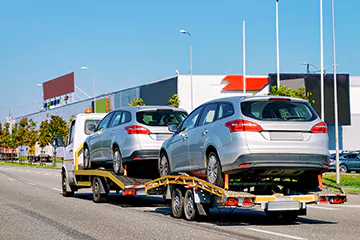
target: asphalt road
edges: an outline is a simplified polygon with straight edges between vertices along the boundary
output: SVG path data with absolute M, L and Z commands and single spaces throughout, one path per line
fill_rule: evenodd
M 92 196 L 90 190 L 82 190 L 72 198 L 64 198 L 61 194 L 61 186 L 60 171 L 52 169 L 36 169 L 24 167 L 9 167 L 0 165 L 0 239 L 52 239 L 162 239 L 281 239 L 360 239 L 360 195 L 349 195 L 347 204 L 341 205 L 325 205 L 309 207 L 307 216 L 299 217 L 296 223 L 291 225 L 280 225 L 271 222 L 260 209 L 239 210 L 231 214 L 214 212 L 212 218 L 194 222 L 170 218 L 170 209 L 163 204 L 161 199 L 155 197 L 139 198 L 125 198 L 119 195 L 111 194 L 110 203 L 98 204 L 92 202 Z

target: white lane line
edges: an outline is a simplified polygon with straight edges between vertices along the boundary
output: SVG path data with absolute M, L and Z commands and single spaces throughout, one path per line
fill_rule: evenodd
M 283 237 L 288 238 L 300 240 L 304 240 L 307 238 L 303 238 L 295 236 L 284 234 L 268 231 L 254 228 L 253 228 L 245 228 L 248 230 L 259 232 L 263 233 L 270 234 Z
M 51 175 L 49 173 L 45 173 L 45 175 Z
M 27 184 L 34 186 L 35 186 L 37 185 L 31 182 L 30 182 Z
M 360 208 L 360 205 L 348 205 L 344 204 L 346 205 L 338 205 L 335 207 L 339 207 L 352 208 Z
M 51 188 L 56 191 L 60 191 L 61 193 L 62 190 L 55 188 Z
M 336 208 L 328 207 L 312 206 L 307 206 L 310 208 L 320 209 L 329 210 L 336 211 L 341 209 Z
M 12 178 L 8 178 L 8 180 L 12 181 L 16 181 L 16 180 Z

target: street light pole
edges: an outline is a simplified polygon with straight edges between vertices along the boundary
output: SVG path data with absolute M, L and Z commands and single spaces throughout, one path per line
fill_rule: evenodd
M 276 0 L 276 43 L 277 59 L 277 87 L 279 90 L 280 84 L 280 68 L 279 51 L 279 29 L 278 12 L 278 8 L 279 0 Z
M 334 71 L 334 102 L 335 132 L 335 138 L 336 158 L 336 183 L 340 185 L 339 159 L 339 142 L 338 121 L 338 110 L 337 89 L 337 72 L 336 56 L 336 52 L 335 31 L 335 13 L 334 0 L 332 0 L 332 39 L 333 51 Z
M 96 113 L 96 91 L 95 93 L 96 81 L 94 76 L 93 79 L 93 96 L 94 94 L 93 98 L 94 100 L 93 99 L 94 103 L 94 113 Z M 87 70 L 89 69 L 85 66 L 81 67 L 81 70 Z
M 246 42 L 245 36 L 246 32 L 245 34 L 245 21 L 243 21 L 243 93 L 246 94 L 246 44 L 245 40 Z
M 324 122 L 325 121 L 324 112 L 325 108 L 324 103 L 324 66 L 323 42 L 323 0 L 320 0 L 320 53 L 321 67 L 320 65 L 321 71 L 321 76 L 320 74 L 321 80 L 321 118 Z
M 192 40 L 191 33 L 184 30 L 180 30 L 180 33 L 187 34 L 190 38 L 190 99 L 191 97 L 190 104 L 190 108 L 192 112 L 193 109 L 193 84 L 192 67 Z

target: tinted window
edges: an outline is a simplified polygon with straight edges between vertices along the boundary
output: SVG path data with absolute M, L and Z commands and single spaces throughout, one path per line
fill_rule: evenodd
M 206 106 L 204 111 L 200 119 L 199 125 L 205 125 L 214 122 L 216 119 L 216 112 L 218 104 L 214 103 L 216 104 L 210 104 Z
M 122 116 L 122 112 L 120 111 L 116 111 L 114 114 L 109 126 L 110 128 L 113 127 L 120 125 L 121 118 Z
M 219 105 L 218 119 L 219 119 L 227 117 L 233 115 L 234 111 L 232 104 L 228 103 L 223 103 Z
M 313 109 L 307 104 L 302 102 L 280 101 L 269 101 L 247 101 L 241 103 L 241 110 L 243 114 L 248 117 L 260 120 L 271 121 L 311 121 L 316 120 L 317 116 Z
M 160 110 L 158 111 L 141 111 L 136 113 L 136 118 L 139 123 L 150 126 L 167 126 L 170 124 L 174 124 L 178 125 L 179 124 L 184 120 L 187 115 L 188 114 L 184 112 L 170 111 L 164 111 Z
M 203 108 L 204 107 L 199 107 L 190 114 L 184 121 L 181 127 L 180 132 L 194 128 L 198 118 Z
M 85 128 L 84 130 L 86 135 L 89 135 L 93 133 L 93 131 L 92 133 L 89 129 L 89 125 L 94 124 L 95 126 L 95 130 L 96 128 L 96 127 L 100 121 L 101 120 L 86 120 L 85 123 Z
M 121 124 L 127 123 L 131 121 L 131 114 L 128 112 L 123 112 L 121 120 Z
M 98 130 L 104 129 L 107 128 L 109 122 L 113 114 L 114 113 L 108 113 L 110 114 L 106 115 L 100 123 L 97 129 Z

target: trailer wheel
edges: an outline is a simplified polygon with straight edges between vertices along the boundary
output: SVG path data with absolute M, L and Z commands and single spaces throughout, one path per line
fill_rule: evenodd
M 214 184 L 220 187 L 222 187 L 224 186 L 224 182 L 221 169 L 221 166 L 218 155 L 216 153 L 212 152 L 210 152 L 207 158 L 207 165 L 206 169 L 207 181 L 212 184 Z
M 196 205 L 194 198 L 193 191 L 192 189 L 188 189 L 185 194 L 184 205 L 184 213 L 186 220 L 191 221 L 195 219 L 198 215 L 198 213 Z
M 184 214 L 184 198 L 183 193 L 180 189 L 176 188 L 172 191 L 171 204 L 171 213 L 172 217 L 177 218 L 182 218 Z
M 85 146 L 84 149 L 83 161 L 84 169 L 89 169 L 90 167 L 90 161 L 91 163 L 90 156 L 90 152 L 87 146 Z
M 103 180 L 99 177 L 94 177 L 92 183 L 93 200 L 95 203 L 99 203 L 106 202 L 108 193 L 107 186 Z
M 124 170 L 123 166 L 122 157 L 119 149 L 116 147 L 113 154 L 113 169 L 115 174 L 118 175 L 122 175 L 124 174 Z
M 64 172 L 62 172 L 62 195 L 65 197 L 72 197 L 74 195 L 74 191 L 67 191 L 66 186 L 67 182 L 66 173 Z

